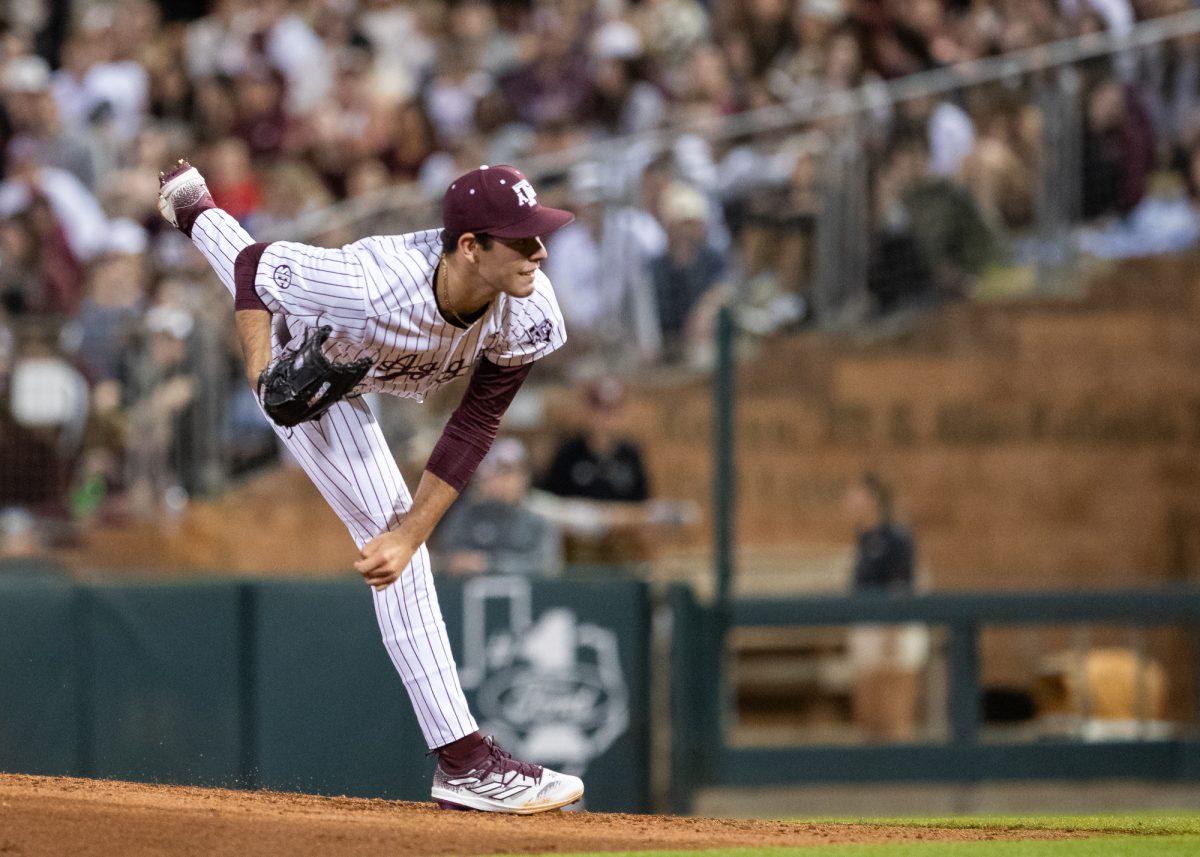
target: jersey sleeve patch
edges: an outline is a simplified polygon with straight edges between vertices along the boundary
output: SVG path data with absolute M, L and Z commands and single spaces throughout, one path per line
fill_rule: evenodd
M 506 297 L 499 334 L 488 343 L 484 350 L 485 356 L 494 363 L 501 366 L 523 365 L 539 359 L 561 348 L 566 341 L 565 325 L 549 279 L 539 271 L 535 279 L 535 290 L 528 298 Z
M 312 247 L 292 242 L 276 242 L 267 245 L 257 266 L 254 285 L 266 304 L 274 311 L 278 310 L 314 328 L 325 323 L 333 328 L 336 337 L 361 342 L 365 334 L 367 307 L 364 279 L 361 269 L 352 255 L 339 251 Z

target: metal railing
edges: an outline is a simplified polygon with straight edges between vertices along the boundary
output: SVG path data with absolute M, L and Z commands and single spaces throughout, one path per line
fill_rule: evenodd
M 1129 778 L 1194 781 L 1200 778 L 1200 744 L 1195 737 L 1195 675 L 1190 663 L 1172 664 L 1172 680 L 1193 690 L 1189 706 L 1193 720 L 1170 737 L 1153 740 L 1089 740 L 1049 737 L 1023 742 L 998 742 L 981 739 L 982 711 L 980 633 L 987 626 L 1112 624 L 1131 627 L 1180 626 L 1186 629 L 1194 646 L 1200 625 L 1200 592 L 1192 588 L 1143 590 L 1058 592 L 951 592 L 922 595 L 863 594 L 831 597 L 736 599 L 727 606 L 729 628 L 827 627 L 863 623 L 919 623 L 946 628 L 948 740 L 861 746 L 732 747 L 727 737 L 731 693 L 723 641 L 725 627 L 716 607 L 700 606 L 685 587 L 676 587 L 671 596 L 675 619 L 672 664 L 672 712 L 675 782 L 674 809 L 686 812 L 691 790 L 702 785 L 763 785 L 776 783 L 895 781 L 965 782 L 996 779 L 1070 779 Z
M 1140 22 L 1125 34 L 1102 32 L 1069 38 L 1009 53 L 913 74 L 884 83 L 871 83 L 818 97 L 803 97 L 784 104 L 765 107 L 714 120 L 678 122 L 655 131 L 590 142 L 556 153 L 532 155 L 523 161 L 522 169 L 531 180 L 544 180 L 582 162 L 609 162 L 618 153 L 644 148 L 665 151 L 681 136 L 696 135 L 715 143 L 743 137 L 796 129 L 825 120 L 865 113 L 910 100 L 960 91 L 966 88 L 1003 81 L 1150 46 L 1200 32 L 1200 9 Z M 392 186 L 306 213 L 272 230 L 271 240 L 305 240 L 370 219 L 435 215 L 437 198 L 414 183 Z M 818 150 L 829 143 L 823 134 L 810 134 L 801 144 Z

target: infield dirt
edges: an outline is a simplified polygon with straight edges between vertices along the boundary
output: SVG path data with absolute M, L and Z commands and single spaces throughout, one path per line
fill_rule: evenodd
M 552 813 L 526 817 L 438 810 L 431 804 L 260 791 L 237 791 L 82 779 L 0 774 L 0 855 L 27 857 L 49 855 L 142 857 L 172 855 L 205 855 L 209 857 L 294 857 L 380 855 L 451 855 L 610 851 L 681 850 L 736 847 L 1002 839 L 1058 839 L 1072 835 L 1056 831 L 966 830 L 824 823 L 820 824 L 578 812 Z

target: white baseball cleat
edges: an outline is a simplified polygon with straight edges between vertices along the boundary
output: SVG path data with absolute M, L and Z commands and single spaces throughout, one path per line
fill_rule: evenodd
M 189 235 L 195 219 L 205 210 L 216 207 L 205 181 L 201 174 L 185 160 L 180 159 L 170 173 L 159 172 L 160 189 L 158 199 L 158 209 L 167 222 Z
M 556 772 L 540 766 L 515 760 L 506 752 L 498 747 L 491 738 L 487 738 L 491 751 L 483 763 L 465 773 L 453 775 L 445 772 L 440 763 L 434 775 L 431 797 L 444 809 L 462 809 L 515 814 L 533 814 L 559 809 L 579 801 L 583 797 L 584 786 L 580 778 Z

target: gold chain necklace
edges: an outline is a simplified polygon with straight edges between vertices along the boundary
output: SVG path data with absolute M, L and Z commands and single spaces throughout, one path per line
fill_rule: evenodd
M 445 253 L 442 253 L 440 259 L 437 279 L 438 287 L 442 287 L 442 293 L 440 296 L 436 287 L 435 290 L 435 298 L 437 298 L 458 324 L 463 327 L 469 327 L 469 324 L 454 310 L 449 301 L 448 270 Z

